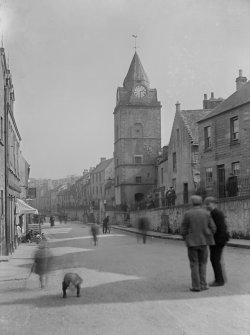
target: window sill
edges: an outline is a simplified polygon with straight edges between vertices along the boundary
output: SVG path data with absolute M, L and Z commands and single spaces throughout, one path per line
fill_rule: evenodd
M 230 142 L 230 146 L 239 145 L 240 144 L 240 140 L 231 140 Z

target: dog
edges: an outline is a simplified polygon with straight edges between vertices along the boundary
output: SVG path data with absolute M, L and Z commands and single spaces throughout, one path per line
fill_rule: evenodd
M 83 281 L 81 277 L 76 273 L 66 273 L 64 277 L 64 279 L 62 283 L 63 297 L 64 298 L 68 297 L 67 296 L 66 291 L 70 284 L 73 284 L 75 287 L 77 291 L 77 297 L 81 297 L 80 296 L 81 285 Z

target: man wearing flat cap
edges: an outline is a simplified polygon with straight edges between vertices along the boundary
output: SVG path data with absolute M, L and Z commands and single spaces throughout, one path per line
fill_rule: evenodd
M 184 216 L 181 227 L 181 233 L 186 243 L 188 250 L 188 256 L 190 264 L 191 272 L 192 287 L 189 290 L 193 292 L 197 292 L 208 289 L 206 278 L 206 269 L 208 257 L 208 245 L 214 245 L 214 240 L 213 236 L 216 230 L 216 227 L 208 211 L 201 207 L 202 203 L 202 199 L 199 195 L 195 195 L 191 197 L 191 202 L 193 207 L 184 214 Z

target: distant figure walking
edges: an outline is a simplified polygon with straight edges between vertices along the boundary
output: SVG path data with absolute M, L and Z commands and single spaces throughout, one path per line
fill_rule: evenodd
M 50 218 L 50 225 L 51 227 L 54 226 L 54 220 L 55 222 L 54 216 L 51 215 Z
M 91 233 L 93 237 L 94 245 L 96 246 L 98 243 L 99 227 L 97 223 L 92 223 L 91 226 Z
M 221 262 L 222 255 L 223 253 L 223 249 L 225 245 L 229 238 L 228 228 L 226 224 L 225 217 L 222 211 L 216 208 L 216 199 L 212 197 L 207 197 L 205 200 L 205 204 L 207 208 L 210 212 L 211 216 L 215 223 L 217 229 L 214 235 L 215 245 L 210 245 L 210 260 L 214 271 L 215 281 L 209 285 L 213 287 L 218 286 L 223 286 L 226 281 L 225 275 L 226 276 L 224 267 Z
M 48 246 L 48 243 L 44 240 L 42 240 L 39 244 L 38 250 L 35 252 L 34 259 L 34 263 L 32 268 L 32 272 L 36 273 L 39 277 L 41 288 L 43 288 L 47 286 L 48 278 L 48 273 L 50 269 L 51 261 L 52 256 Z
M 187 211 L 184 216 L 181 227 L 181 233 L 186 243 L 188 250 L 188 256 L 190 264 L 191 272 L 192 287 L 189 290 L 193 292 L 197 292 L 208 289 L 206 278 L 206 270 L 208 255 L 208 245 L 215 245 L 213 235 L 216 231 L 216 227 L 210 215 L 206 209 L 201 208 L 202 199 L 199 195 L 195 195 L 191 197 L 193 208 Z
M 147 218 L 145 217 L 141 217 L 138 222 L 138 228 L 140 232 L 140 233 L 142 236 L 143 243 L 146 244 L 147 234 L 147 232 L 149 228 L 149 222 Z M 139 242 L 139 235 L 137 235 L 137 239 Z
M 227 181 L 226 187 L 228 195 L 228 197 L 232 197 L 237 196 L 238 192 L 238 181 L 237 176 L 231 173 L 230 174 Z
M 103 221 L 103 234 L 106 234 L 107 232 L 109 221 L 109 216 L 106 216 Z

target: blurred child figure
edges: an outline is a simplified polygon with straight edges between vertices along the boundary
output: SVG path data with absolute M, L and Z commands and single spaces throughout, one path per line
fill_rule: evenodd
M 149 228 L 149 222 L 147 218 L 145 217 L 141 217 L 140 219 L 139 217 L 138 228 L 142 236 L 142 239 L 144 244 L 146 243 L 147 233 L 147 232 Z M 137 236 L 137 241 L 139 241 L 139 236 Z
M 98 224 L 96 223 L 92 223 L 91 226 L 91 233 L 93 237 L 94 245 L 96 246 L 98 242 L 99 228 Z
M 52 256 L 47 243 L 46 240 L 41 240 L 38 247 L 37 251 L 35 253 L 34 258 L 34 262 L 33 266 L 32 271 L 38 275 L 39 277 L 41 288 L 43 288 L 47 286 L 48 280 L 48 273 L 50 269 L 50 265 Z
M 70 284 L 73 284 L 77 290 L 77 297 L 80 297 L 80 293 L 81 285 L 83 281 L 81 277 L 76 273 L 69 273 L 65 274 L 63 282 L 62 281 L 63 298 L 66 298 L 67 296 L 66 291 Z

